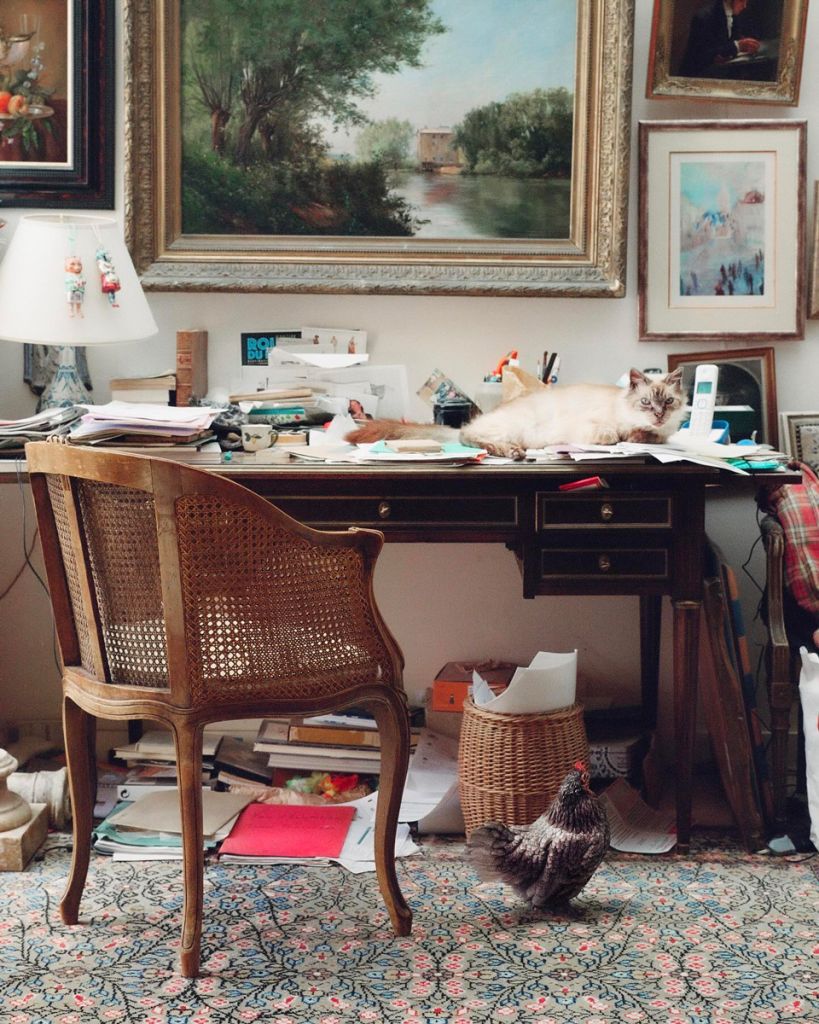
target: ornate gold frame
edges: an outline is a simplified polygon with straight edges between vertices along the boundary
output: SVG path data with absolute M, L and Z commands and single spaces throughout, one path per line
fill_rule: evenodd
M 671 75 L 671 59 L 674 30 L 676 0 L 654 0 L 654 5 L 646 89 L 647 98 L 685 97 L 694 99 L 790 105 L 798 105 L 808 6 L 809 0 L 783 0 L 782 28 L 780 38 L 780 50 L 776 82 L 763 82 L 682 77 Z
M 181 139 L 179 111 L 179 0 L 123 0 L 126 45 L 125 90 L 125 230 L 131 251 L 145 288 L 160 291 L 261 291 L 587 297 L 622 297 L 625 284 L 634 0 L 578 0 L 578 31 L 574 169 L 571 192 L 571 226 L 569 239 L 492 239 L 481 242 L 334 238 L 323 236 L 210 236 L 181 234 Z

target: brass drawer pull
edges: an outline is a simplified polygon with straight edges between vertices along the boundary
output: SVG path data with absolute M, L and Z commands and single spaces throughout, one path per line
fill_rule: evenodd
M 600 517 L 605 522 L 609 522 L 614 516 L 614 508 L 612 504 L 608 502 L 601 504 L 600 511 Z
M 389 518 L 391 514 L 391 506 L 389 502 L 385 501 L 379 502 L 377 510 L 379 518 L 383 520 Z
M 610 557 L 606 554 L 601 554 L 598 558 L 598 566 L 601 572 L 609 572 L 611 569 L 611 561 Z

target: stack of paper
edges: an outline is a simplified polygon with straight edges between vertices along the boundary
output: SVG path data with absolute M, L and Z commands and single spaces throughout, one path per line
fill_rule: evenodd
M 92 441 L 116 439 L 120 441 L 137 439 L 142 444 L 158 441 L 174 443 L 186 443 L 212 436 L 210 426 L 220 410 L 209 407 L 173 407 L 165 405 L 113 401 L 103 405 L 88 405 L 79 423 L 74 424 L 70 433 L 70 440 L 82 443 Z
M 51 435 L 68 433 L 70 426 L 79 419 L 86 407 L 71 406 L 63 408 L 49 408 L 31 416 L 15 420 L 0 420 L 0 449 L 21 450 L 28 441 L 47 440 Z
M 116 859 L 134 860 L 157 859 L 182 859 L 181 819 L 179 808 L 179 794 L 177 788 L 167 788 L 151 793 L 134 803 L 121 803 L 94 831 L 94 849 L 98 852 L 111 855 Z M 214 849 L 218 842 L 227 837 L 239 813 L 254 798 L 248 794 L 207 791 L 202 792 L 204 849 Z

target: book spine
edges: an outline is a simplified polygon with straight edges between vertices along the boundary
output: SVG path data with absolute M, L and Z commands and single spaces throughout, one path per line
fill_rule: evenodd
M 357 747 L 380 748 L 380 738 L 377 730 L 357 730 L 340 727 L 326 726 L 292 725 L 289 731 L 289 740 L 304 743 L 338 745 Z
M 208 390 L 207 369 L 207 332 L 202 330 L 187 330 L 176 332 L 176 406 L 188 406 L 192 399 L 204 398 Z
M 329 757 L 333 758 L 359 760 L 364 759 L 376 762 L 380 761 L 380 748 L 347 746 L 332 744 L 314 744 L 288 741 L 281 743 L 266 743 L 257 749 L 270 755 L 288 757 L 307 755 L 311 757 Z

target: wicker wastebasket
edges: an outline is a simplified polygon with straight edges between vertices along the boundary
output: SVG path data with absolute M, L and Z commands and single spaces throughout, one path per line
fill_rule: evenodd
M 533 714 L 505 714 L 480 709 L 469 698 L 465 703 L 459 746 L 459 790 L 467 838 L 475 828 L 492 821 L 507 824 L 530 824 L 549 806 L 566 774 L 576 760 L 588 760 L 588 743 L 580 704 L 549 712 Z

